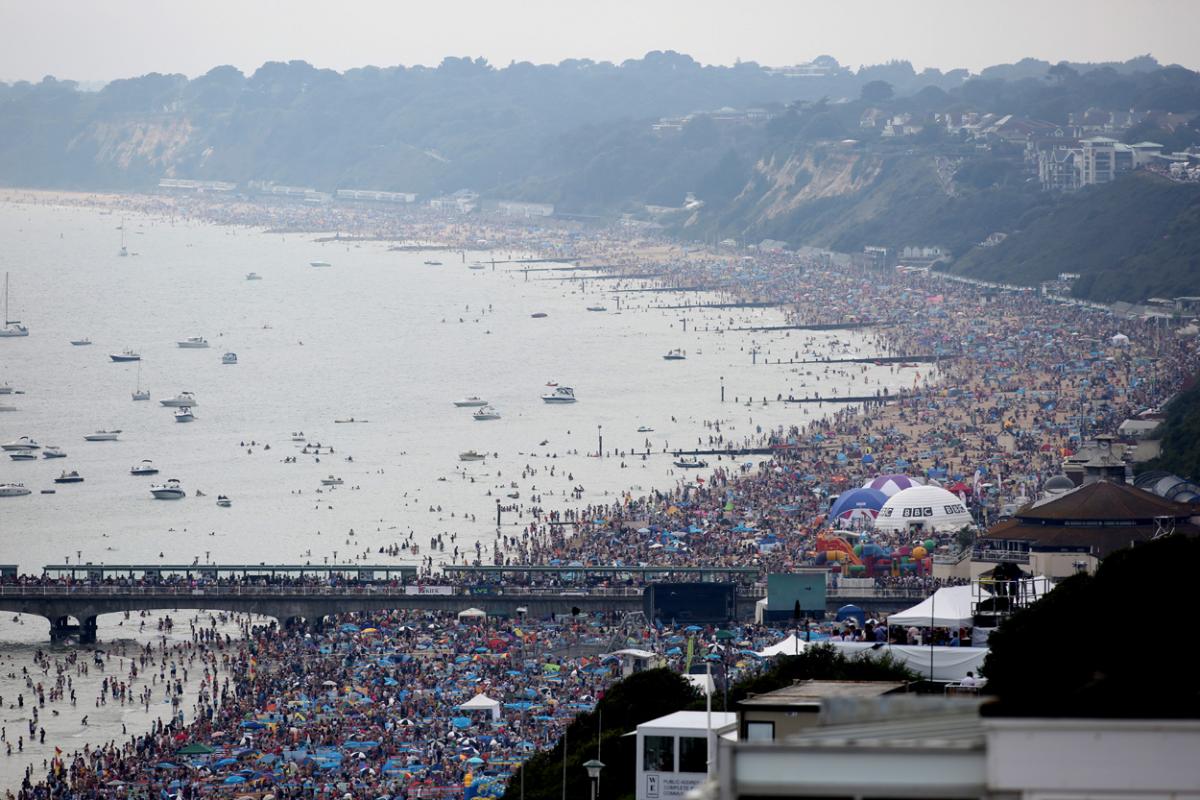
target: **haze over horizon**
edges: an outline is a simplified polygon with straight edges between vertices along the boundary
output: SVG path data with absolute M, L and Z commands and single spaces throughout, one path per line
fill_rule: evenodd
M 771 65 L 802 63 L 825 53 L 852 67 L 908 59 L 916 68 L 971 69 L 1033 57 L 1055 62 L 1123 61 L 1148 52 L 1163 63 L 1200 68 L 1200 50 L 1193 45 L 1190 26 L 1163 24 L 1172 18 L 1185 18 L 1196 6 L 1187 0 L 1146 0 L 1132 13 L 1129 3 L 1106 0 L 1043 3 L 1036 0 L 1015 0 L 994 8 L 947 0 L 914 0 L 902 3 L 851 0 L 827 6 L 781 0 L 748 0 L 744 3 L 613 0 L 604 4 L 567 4 L 545 0 L 466 0 L 450 5 L 399 4 L 372 0 L 337 5 L 311 0 L 266 0 L 249 4 L 232 0 L 184 0 L 167 4 L 146 0 L 119 0 L 91 5 L 55 0 L 4 0 L 0 13 L 0 81 L 39 80 L 47 75 L 89 83 L 158 72 L 197 76 L 218 65 L 232 64 L 248 74 L 265 62 L 299 60 L 340 71 L 362 66 L 437 65 L 446 56 L 482 57 L 498 67 L 517 61 L 553 63 L 572 58 L 618 62 L 656 50 L 676 50 L 706 64 L 732 64 L 739 60 Z

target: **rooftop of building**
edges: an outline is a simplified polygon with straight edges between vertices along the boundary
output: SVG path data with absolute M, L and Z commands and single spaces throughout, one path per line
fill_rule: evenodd
M 752 708 L 818 705 L 824 700 L 833 697 L 875 697 L 904 690 L 906 683 L 896 681 L 859 681 L 805 680 L 773 691 L 751 696 L 741 701 L 738 705 L 743 708 Z

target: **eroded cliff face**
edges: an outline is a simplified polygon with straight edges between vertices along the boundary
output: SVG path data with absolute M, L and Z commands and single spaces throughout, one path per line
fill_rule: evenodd
M 173 176 L 175 167 L 193 142 L 195 128 L 185 115 L 156 115 L 101 119 L 92 121 L 68 143 L 68 153 L 89 153 L 93 161 L 100 167 L 121 172 L 147 168 L 158 170 L 162 175 Z
M 858 193 L 870 187 L 878 178 L 882 169 L 882 159 L 875 155 L 833 146 L 818 145 L 784 157 L 774 155 L 757 163 L 754 170 L 759 180 L 747 187 L 757 184 L 767 188 L 753 205 L 758 216 L 768 219 L 790 213 L 803 204 L 815 200 Z

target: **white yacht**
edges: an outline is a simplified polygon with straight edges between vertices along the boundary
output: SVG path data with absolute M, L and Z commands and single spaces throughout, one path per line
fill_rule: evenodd
M 704 468 L 708 466 L 708 463 L 696 457 L 688 457 L 684 456 L 676 459 L 673 463 L 677 467 L 686 469 L 691 468 Z
M 673 349 L 663 356 L 663 360 L 686 360 L 686 355 L 684 351 L 680 349 Z
M 472 416 L 477 421 L 481 421 L 496 420 L 501 418 L 499 412 L 489 405 L 485 405 L 477 410 Z
M 185 339 L 177 341 L 177 347 L 187 349 L 200 349 L 209 347 L 209 343 L 204 337 L 198 336 L 193 336 Z
M 255 272 L 251 272 L 246 275 L 246 281 L 255 281 L 260 280 L 263 278 Z
M 47 446 L 42 453 L 43 458 L 48 459 L 59 458 L 63 458 L 68 455 L 58 447 L 54 446 Z
M 171 478 L 161 485 L 151 485 L 150 490 L 155 499 L 181 499 L 185 497 L 186 493 L 178 479 Z
M 160 400 L 161 405 L 167 407 L 194 407 L 199 404 L 195 399 L 193 393 L 186 391 L 182 391 L 173 398 Z
M 141 360 L 141 355 L 130 349 L 126 349 L 119 353 L 114 353 L 108 355 L 113 362 L 137 362 Z
M 101 430 L 84 436 L 84 440 L 93 442 L 108 441 L 116 441 L 122 430 Z
M 473 450 L 470 450 L 459 453 L 459 458 L 461 461 L 468 462 L 481 461 L 485 459 L 486 455 Z
M 553 404 L 561 404 L 574 403 L 577 401 L 572 388 L 563 386 L 557 386 L 552 393 L 542 395 L 543 402 Z
M 488 405 L 488 401 L 477 396 L 470 396 L 453 402 L 456 407 L 483 407 Z
M 89 346 L 94 343 L 87 337 L 80 339 L 70 340 L 70 344 L 73 346 Z
M 174 414 L 175 422 L 180 423 L 190 422 L 194 420 L 194 416 L 190 407 L 186 406 L 182 406 L 177 408 Z
M 63 471 L 59 477 L 54 479 L 54 483 L 58 484 L 79 483 L 83 482 L 84 478 L 76 471 L 69 472 Z
M 236 365 L 238 362 L 238 358 L 236 354 L 232 352 L 226 352 L 222 357 L 221 363 L 225 365 Z
M 16 461 L 30 461 L 37 460 L 37 454 L 32 451 L 15 451 L 8 454 L 11 460 Z
M 1 445 L 0 448 L 6 451 L 29 451 L 41 449 L 41 445 L 34 439 L 28 436 L 22 436 L 15 440 Z
M 226 508 L 231 507 L 231 500 L 226 496 L 222 495 L 218 495 L 216 502 L 217 506 Z
M 343 479 L 331 475 L 326 478 L 321 479 L 321 484 L 325 486 L 336 486 L 343 485 L 344 483 Z
M 4 483 L 0 485 L 0 497 L 10 497 L 30 495 L 32 492 L 21 483 Z
M 137 476 L 158 474 L 159 470 L 150 459 L 146 459 L 131 467 L 130 474 Z
M 314 261 L 309 261 L 311 267 L 321 268 L 326 267 L 330 267 L 332 263 L 325 261 L 318 260 Z
M 4 324 L 0 331 L 0 338 L 26 337 L 29 333 L 28 328 L 19 321 L 9 319 L 9 314 L 8 301 L 9 295 L 8 280 L 9 282 L 8 273 L 6 272 L 5 277 L 4 300 Z

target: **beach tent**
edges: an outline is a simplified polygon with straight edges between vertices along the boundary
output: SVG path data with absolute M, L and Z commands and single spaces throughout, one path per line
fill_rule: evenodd
M 472 607 L 458 613 L 457 617 L 459 620 L 468 619 L 481 619 L 486 617 L 486 612 L 480 609 Z
M 889 626 L 943 627 L 948 628 L 973 627 L 973 605 L 975 601 L 990 598 L 991 594 L 980 588 L 977 593 L 971 585 L 941 588 L 917 605 L 888 617 L 887 622 Z
M 758 656 L 767 658 L 779 655 L 796 655 L 805 652 L 807 643 L 797 638 L 796 634 L 791 634 L 787 637 L 774 645 L 769 646 L 758 652 Z
M 490 698 L 485 694 L 479 694 L 457 707 L 461 710 L 468 711 L 486 711 L 490 712 L 493 720 L 499 720 L 501 704 L 500 701 Z
M 839 526 L 852 524 L 856 519 L 867 520 L 873 520 L 888 499 L 888 495 L 878 489 L 866 488 L 848 490 L 840 495 L 830 508 L 828 518 Z
M 911 526 L 919 526 L 928 531 L 936 530 L 951 531 L 974 526 L 974 520 L 959 497 L 938 486 L 917 485 L 901 491 L 890 497 L 880 510 L 875 520 L 875 527 L 880 530 L 900 532 L 909 530 Z
M 864 482 L 862 489 L 872 489 L 882 492 L 885 496 L 890 497 L 905 489 L 921 485 L 921 481 L 904 474 L 885 474 Z M 896 464 L 906 463 L 901 459 L 897 459 Z

